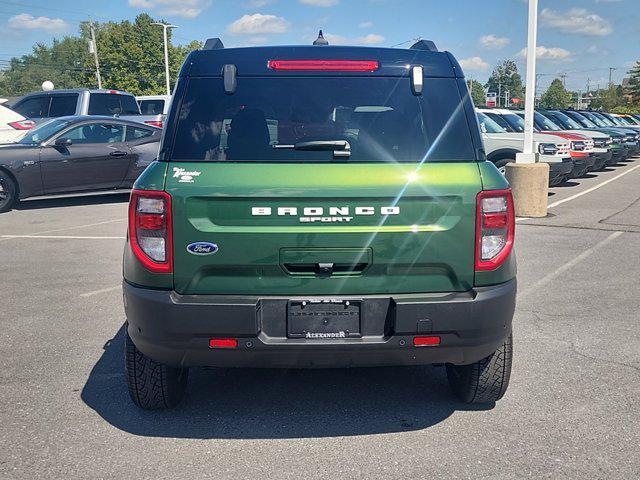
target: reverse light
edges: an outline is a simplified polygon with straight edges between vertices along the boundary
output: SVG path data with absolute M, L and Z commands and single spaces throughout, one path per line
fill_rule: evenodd
M 8 123 L 8 125 L 17 130 L 28 130 L 32 129 L 35 125 L 35 122 L 30 120 L 23 120 L 21 121 L 17 121 Z
M 132 190 L 129 208 L 129 241 L 133 252 L 136 257 L 146 269 L 155 273 L 169 273 L 173 272 L 172 251 L 172 232 L 171 197 L 168 193 L 161 191 Z
M 475 271 L 489 271 L 494 270 L 501 266 L 508 257 L 512 250 L 515 236 L 515 212 L 512 193 L 510 189 L 503 190 L 481 191 L 477 197 L 476 240 Z
M 369 72 L 377 70 L 380 67 L 378 61 L 341 60 L 340 60 L 268 60 L 268 66 L 270 69 L 284 71 L 339 71 L 362 72 Z

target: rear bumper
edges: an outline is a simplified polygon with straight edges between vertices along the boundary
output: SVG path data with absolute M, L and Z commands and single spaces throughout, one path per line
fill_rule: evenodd
M 280 297 L 223 296 L 209 295 L 188 296 L 169 291 L 154 290 L 137 287 L 124 282 L 123 289 L 129 335 L 140 351 L 156 361 L 173 366 L 254 367 L 329 367 L 419 365 L 435 363 L 470 364 L 493 353 L 510 333 L 516 298 L 516 279 L 496 286 L 479 287 L 467 292 L 399 295 L 391 297 L 379 296 L 358 296 L 341 298 L 361 301 L 361 338 L 323 340 L 287 337 L 287 299 Z M 417 335 L 438 335 L 442 338 L 440 346 L 413 347 L 413 337 Z M 210 349 L 209 340 L 217 337 L 236 338 L 239 346 L 234 349 Z

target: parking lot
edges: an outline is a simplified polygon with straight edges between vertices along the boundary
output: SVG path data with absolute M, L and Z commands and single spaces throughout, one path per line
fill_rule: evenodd
M 148 413 L 135 408 L 127 396 L 123 362 L 123 310 L 120 290 L 122 249 L 126 228 L 126 194 L 24 202 L 18 209 L 0 216 L 0 271 L 4 294 L 0 315 L 0 353 L 2 393 L 0 403 L 0 474 L 5 478 L 347 478 L 636 478 L 640 469 L 637 447 L 640 443 L 640 337 L 638 333 L 640 246 L 640 160 L 636 160 L 551 190 L 549 217 L 541 220 L 519 219 L 517 237 L 519 296 L 514 326 L 515 362 L 511 386 L 504 400 L 488 410 L 469 409 L 452 399 L 442 367 L 335 370 L 195 370 L 185 401 L 175 410 Z

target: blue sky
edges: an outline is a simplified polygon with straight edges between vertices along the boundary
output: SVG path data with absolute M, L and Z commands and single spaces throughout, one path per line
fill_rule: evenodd
M 524 74 L 524 59 L 521 52 L 526 42 L 527 0 L 114 0 L 95 2 L 80 2 L 76 0 L 0 0 L 0 26 L 5 34 L 0 46 L 0 66 L 12 56 L 28 53 L 36 41 L 49 42 L 55 37 L 77 33 L 79 22 L 92 16 L 96 21 L 130 19 L 144 11 L 180 26 L 175 32 L 175 41 L 183 43 L 219 35 L 228 46 L 259 44 L 290 44 L 311 43 L 320 27 L 332 43 L 392 46 L 420 36 L 435 41 L 439 48 L 452 51 L 465 67 L 465 75 L 485 82 L 497 61 L 508 58 L 516 60 Z M 615 67 L 614 80 L 619 82 L 636 60 L 640 60 L 640 0 L 540 0 L 539 58 L 540 88 L 544 89 L 558 73 L 567 73 L 567 88 L 586 90 L 588 79 L 592 88 L 607 85 L 610 67 Z

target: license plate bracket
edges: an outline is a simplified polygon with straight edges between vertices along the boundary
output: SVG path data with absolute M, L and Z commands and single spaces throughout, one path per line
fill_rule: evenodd
M 332 300 L 290 300 L 287 305 L 287 335 L 291 338 L 302 338 L 324 340 L 329 340 L 349 338 L 357 338 L 361 336 L 360 322 L 361 302 L 357 300 Z

